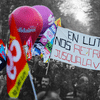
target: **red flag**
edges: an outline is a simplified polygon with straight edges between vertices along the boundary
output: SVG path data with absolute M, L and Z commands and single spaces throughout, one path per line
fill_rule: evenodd
M 27 44 L 29 47 L 27 54 L 28 57 L 27 60 L 30 61 L 32 57 L 32 38 L 30 36 L 27 42 Z
M 5 48 L 6 47 L 3 41 L 2 40 L 1 38 L 0 41 L 0 48 L 2 44 L 4 47 Z
M 10 97 L 13 98 L 17 98 L 19 96 L 20 90 L 25 80 L 28 75 L 29 69 L 26 59 L 22 45 L 20 37 L 18 32 L 16 26 L 14 19 L 14 18 L 12 15 L 10 30 L 10 36 L 9 45 L 7 59 L 7 91 Z
M 27 60 L 30 61 L 32 57 L 32 50 L 31 41 L 29 47 L 27 54 L 28 57 Z
M 26 43 L 29 47 L 31 45 L 32 48 L 32 40 L 31 36 L 30 36 Z

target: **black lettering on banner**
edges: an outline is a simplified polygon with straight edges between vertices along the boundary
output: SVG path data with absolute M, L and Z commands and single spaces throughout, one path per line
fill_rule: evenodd
M 18 91 L 21 84 L 21 80 L 19 79 L 16 85 L 16 88 Z
M 71 49 L 71 45 L 67 44 L 72 42 L 68 41 L 66 41 L 66 45 L 70 48 L 65 48 L 65 49 L 70 51 Z
M 95 38 L 98 39 L 98 48 L 100 45 L 100 38 Z
M 21 80 L 23 80 L 23 78 L 25 77 L 21 76 Z
M 72 36 L 71 35 L 73 34 L 69 34 L 70 33 L 72 33 L 68 31 L 68 38 L 68 39 L 72 40 Z
M 87 38 L 86 40 L 85 36 L 83 36 L 83 44 L 93 46 L 95 46 L 96 42 L 96 37 L 95 39 L 91 39 L 91 37 L 89 37 L 87 43 L 86 42 Z M 99 44 L 98 45 L 99 47 Z
M 24 79 L 25 78 L 26 72 L 24 70 L 23 75 Z
M 89 39 L 89 45 L 91 46 L 95 46 L 96 39 L 94 39 L 94 43 L 92 45 L 91 42 L 91 36 Z
M 17 83 L 16 88 L 18 91 L 19 89 L 19 87 Z
M 60 41 L 57 36 L 56 38 L 55 36 L 55 41 L 54 41 L 56 45 L 56 41 L 58 41 L 59 46 L 60 45 Z
M 96 38 L 98 39 L 98 48 L 100 45 L 100 38 Z
M 17 83 L 18 86 L 22 85 L 21 84 L 21 80 L 19 79 Z
M 25 77 L 26 74 L 25 70 L 22 74 L 21 79 L 22 81 Z
M 68 31 L 68 39 L 69 39 L 73 41 L 75 40 L 78 44 L 79 36 L 80 35 L 76 35 L 75 37 L 75 33 L 74 33 L 70 31 Z
M 58 42 L 59 46 L 66 49 L 67 50 L 71 50 L 71 45 L 67 44 L 72 42 L 68 41 L 65 41 L 67 40 L 60 38 L 59 40 L 58 37 L 55 37 L 55 45 L 58 40 Z
M 13 92 L 14 97 L 15 96 L 17 95 L 17 91 L 15 89 Z
M 85 40 L 85 36 L 83 36 L 83 44 L 87 45 L 89 44 L 84 42 Z
M 19 88 L 21 84 L 21 82 L 25 77 L 26 73 L 25 70 L 22 74 L 22 75 L 18 81 L 17 80 L 16 86 L 16 90 L 14 90 L 14 94 L 16 91 L 16 94 L 18 90 L 19 92 Z
M 72 43 L 70 41 L 66 41 L 65 39 L 60 38 L 60 45 L 61 47 L 67 49 L 65 50 L 70 50 L 71 48 L 71 46 L 67 44 L 69 43 L 67 42 Z M 68 48 L 65 47 L 68 46 Z
M 61 38 L 60 39 L 60 46 L 63 48 L 67 47 L 66 46 L 66 40 Z

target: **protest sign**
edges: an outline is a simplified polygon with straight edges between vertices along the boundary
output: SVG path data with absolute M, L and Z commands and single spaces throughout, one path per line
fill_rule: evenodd
M 57 28 L 55 24 L 52 24 L 51 27 L 48 28 L 47 30 L 45 31 L 45 33 L 43 34 L 43 37 L 45 37 L 45 39 L 42 39 L 41 37 L 40 41 L 41 41 L 42 44 L 44 43 L 44 40 L 46 40 L 46 42 L 44 47 L 44 49 L 41 49 L 41 58 L 43 58 L 43 62 L 46 62 L 47 63 L 49 60 L 50 59 L 51 51 L 52 50 L 52 44 L 53 44 L 54 36 L 55 36 L 56 30 Z M 47 40 L 46 40 L 47 39 Z
M 49 61 L 50 53 L 51 55 L 52 46 L 54 38 L 57 28 L 55 24 L 52 24 L 44 33 L 40 39 L 36 42 L 35 41 L 34 48 L 33 55 L 40 55 L 41 57 L 42 59 L 43 57 L 43 62 L 48 62 Z
M 67 63 L 80 67 L 90 69 L 96 70 L 100 70 L 100 37 L 97 37 L 88 35 L 74 31 L 71 30 L 66 28 L 58 27 L 57 31 L 53 45 L 51 57 L 53 59 Z

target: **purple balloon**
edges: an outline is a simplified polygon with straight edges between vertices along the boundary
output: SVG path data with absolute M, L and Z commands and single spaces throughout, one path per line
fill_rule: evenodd
M 40 36 L 44 35 L 43 34 L 46 30 L 48 28 L 54 23 L 55 19 L 53 13 L 48 7 L 42 5 L 38 5 L 31 7 L 38 11 L 41 15 L 43 20 L 43 27 L 41 33 L 38 35 Z

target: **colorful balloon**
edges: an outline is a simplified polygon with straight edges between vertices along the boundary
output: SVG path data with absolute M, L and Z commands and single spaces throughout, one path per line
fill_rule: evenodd
M 41 5 L 38 5 L 31 7 L 35 9 L 41 14 L 43 21 L 43 28 L 40 34 L 39 35 L 39 36 L 43 36 L 42 35 L 46 30 L 48 28 L 54 23 L 55 19 L 53 13 L 48 7 Z
M 26 42 L 31 35 L 32 38 L 33 45 L 34 43 L 35 42 L 43 27 L 43 20 L 41 15 L 36 10 L 31 7 L 27 6 L 22 6 L 17 8 L 11 13 L 11 14 L 9 18 L 9 26 L 11 22 L 12 13 L 13 15 L 15 20 L 16 26 L 18 30 L 19 34 L 21 38 L 22 43 L 23 45 L 25 40 Z

